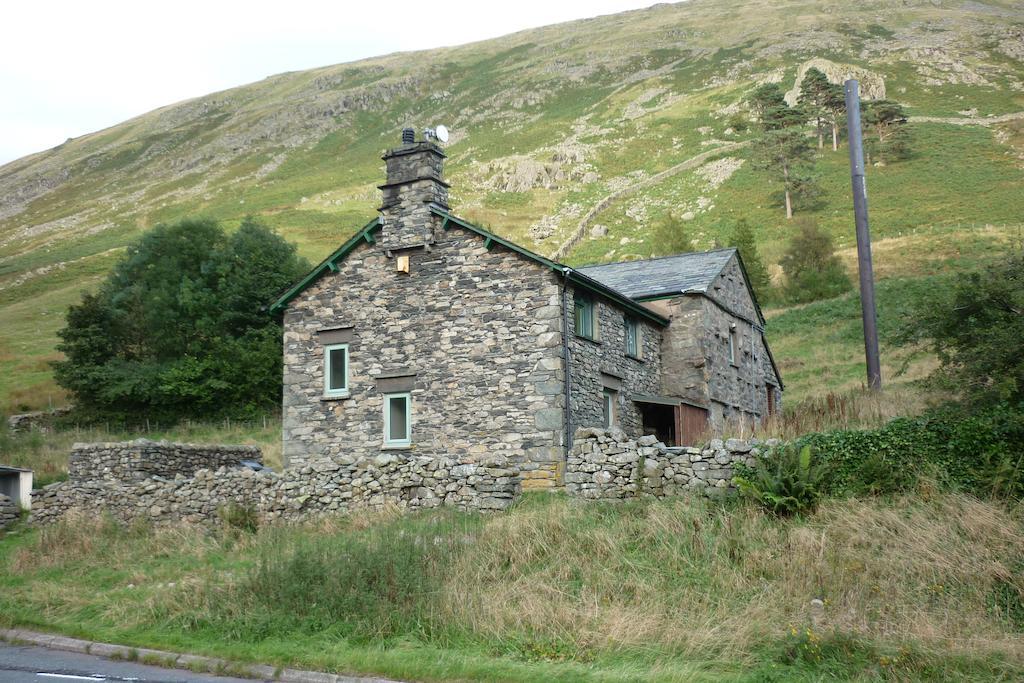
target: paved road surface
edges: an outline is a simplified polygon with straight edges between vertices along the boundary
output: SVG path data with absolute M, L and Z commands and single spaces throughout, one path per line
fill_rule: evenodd
M 162 668 L 121 661 L 115 661 L 78 653 L 56 651 L 34 646 L 17 646 L 0 643 L 0 683 L 73 683 L 110 681 L 114 682 L 129 681 L 139 683 L 254 683 L 248 679 L 220 677 L 183 670 Z

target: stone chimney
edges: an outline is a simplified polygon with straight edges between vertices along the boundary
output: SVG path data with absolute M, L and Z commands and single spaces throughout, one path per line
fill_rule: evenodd
M 443 179 L 443 162 L 446 156 L 439 146 L 429 141 L 416 142 L 413 129 L 403 129 L 402 145 L 386 151 L 382 158 L 386 164 L 386 183 L 378 187 L 383 191 L 383 201 L 379 210 L 383 221 L 381 232 L 381 246 L 387 249 L 404 248 L 424 245 L 433 242 L 435 218 L 429 211 L 429 205 L 433 202 L 448 211 L 448 184 Z

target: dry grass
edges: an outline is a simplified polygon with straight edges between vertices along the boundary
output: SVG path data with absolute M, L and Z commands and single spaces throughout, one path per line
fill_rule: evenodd
M 783 411 L 753 425 L 749 420 L 730 419 L 719 429 L 709 430 L 698 438 L 696 442 L 705 442 L 712 438 L 775 438 L 789 440 L 811 433 L 838 430 L 879 428 L 894 418 L 917 416 L 933 405 L 933 397 L 914 385 L 897 385 L 876 393 L 863 388 L 840 392 L 832 392 L 784 405 Z
M 1022 660 L 1024 644 L 1016 631 L 990 613 L 989 596 L 997 582 L 1008 582 L 1024 597 L 1024 579 L 1018 571 L 1024 559 L 1024 527 L 1021 517 L 996 506 L 961 496 L 942 496 L 930 501 L 906 499 L 889 506 L 879 501 L 830 501 L 804 523 L 780 523 L 751 508 L 728 509 L 690 501 L 644 505 L 619 515 L 557 504 L 490 519 L 477 546 L 452 573 L 446 605 L 451 619 L 496 642 L 530 635 L 570 643 L 577 651 L 649 648 L 679 652 L 684 657 L 743 659 L 754 644 L 811 624 L 810 600 L 825 600 L 825 619 L 814 627 L 886 642 L 915 642 L 927 648 L 969 654 L 1000 652 Z
M 254 567 L 282 552 L 281 538 L 329 544 L 343 557 L 353 538 L 390 538 L 396 555 L 427 552 L 422 539 L 460 549 L 437 567 L 440 589 L 420 594 L 422 620 L 393 636 L 452 651 L 480 652 L 548 663 L 632 662 L 648 674 L 606 680 L 652 678 L 651 663 L 677 668 L 684 663 L 715 662 L 742 667 L 764 667 L 795 630 L 857 643 L 867 655 L 849 666 L 877 668 L 883 653 L 910 652 L 941 678 L 964 670 L 947 661 L 999 661 L 1000 671 L 1024 671 L 1024 606 L 1002 611 L 992 596 L 1010 594 L 1012 605 L 1024 605 L 1024 510 L 930 490 L 900 499 L 829 500 L 805 520 L 771 518 L 754 506 L 717 504 L 704 499 L 648 500 L 620 504 L 584 503 L 559 496 L 530 496 L 506 514 L 481 517 L 436 510 L 411 516 L 392 509 L 314 521 L 247 534 L 190 527 L 120 527 L 102 519 L 78 518 L 28 535 L 0 554 L 1 605 L 14 621 L 67 630 L 112 629 L 143 644 L 159 646 L 162 638 L 196 637 L 214 647 L 270 639 L 277 654 L 316 635 L 294 619 L 293 611 L 252 593 Z M 323 591 L 314 574 L 296 578 L 312 607 Z M 387 593 L 387 583 L 365 583 L 370 574 L 350 577 L 363 591 Z M 894 680 L 915 679 L 921 670 L 910 667 Z M 812 612 L 812 599 L 824 600 L 823 614 Z M 849 678 L 874 679 L 859 668 Z M 387 563 L 389 549 L 373 561 Z M 354 621 L 368 615 L 345 612 Z

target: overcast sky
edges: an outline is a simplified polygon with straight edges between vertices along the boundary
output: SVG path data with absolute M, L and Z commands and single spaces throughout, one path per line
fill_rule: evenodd
M 527 28 L 650 6 L 655 0 L 521 0 L 503 3 L 427 0 L 419 2 L 382 0 L 363 2 L 304 0 L 222 2 L 218 0 L 162 2 L 99 0 L 5 2 L 0 17 L 0 164 L 60 144 L 63 140 L 107 127 L 160 106 L 261 79 L 277 73 L 329 65 L 392 52 L 459 44 L 498 36 Z

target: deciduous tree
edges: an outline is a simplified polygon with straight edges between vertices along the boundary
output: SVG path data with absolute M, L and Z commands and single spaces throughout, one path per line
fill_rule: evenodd
M 657 253 L 664 255 L 693 251 L 692 242 L 685 225 L 684 221 L 670 210 L 663 218 L 655 223 L 652 233 L 652 239 Z
M 960 276 L 947 287 L 939 288 L 919 302 L 902 327 L 899 337 L 902 342 L 925 343 L 939 358 L 941 365 L 931 378 L 939 387 L 974 405 L 988 405 L 1004 402 L 1020 406 L 1024 400 L 1024 357 L 1021 346 L 1024 335 L 1024 253 L 1018 250 L 1003 261 L 985 270 Z
M 850 290 L 852 286 L 840 260 L 835 254 L 831 237 L 821 229 L 813 219 L 804 217 L 797 220 L 797 232 L 791 239 L 781 262 L 786 277 L 785 292 L 786 299 L 792 303 L 803 303 L 837 296 Z
M 67 358 L 55 365 L 57 381 L 72 393 L 77 408 L 85 414 L 115 418 L 173 420 L 185 417 L 244 416 L 275 407 L 279 402 L 281 375 L 281 325 L 265 310 L 273 297 L 307 271 L 308 264 L 295 254 L 295 247 L 249 218 L 230 236 L 214 221 L 190 219 L 156 227 L 131 246 L 96 293 L 84 296 L 81 303 L 70 307 L 59 347 Z

